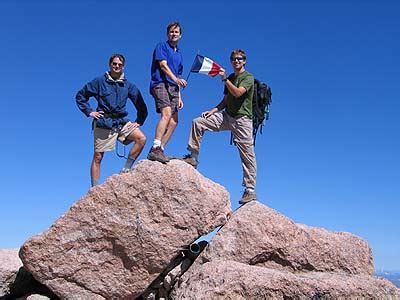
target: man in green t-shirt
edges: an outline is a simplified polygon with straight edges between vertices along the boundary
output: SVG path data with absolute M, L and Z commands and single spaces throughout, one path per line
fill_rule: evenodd
M 201 117 L 194 119 L 192 125 L 188 145 L 189 154 L 185 156 L 183 160 L 197 168 L 201 140 L 206 130 L 215 132 L 228 130 L 232 132 L 235 144 L 238 148 L 242 164 L 243 172 L 243 186 L 245 186 L 245 190 L 239 204 L 244 204 L 258 199 L 255 192 L 256 176 L 256 159 L 253 144 L 252 105 L 252 101 L 254 90 L 254 78 L 250 73 L 245 70 L 246 59 L 246 55 L 244 51 L 240 49 L 235 49 L 231 54 L 230 59 L 234 72 L 227 77 L 224 69 L 221 69 L 219 73 L 224 84 L 224 96 L 221 102 L 217 106 L 210 110 L 202 113 Z

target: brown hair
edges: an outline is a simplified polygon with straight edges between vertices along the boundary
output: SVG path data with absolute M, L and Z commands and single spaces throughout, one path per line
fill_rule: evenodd
M 235 55 L 240 54 L 244 59 L 245 61 L 246 59 L 246 54 L 244 50 L 240 49 L 236 49 L 232 51 L 230 57 L 231 61 L 234 56 Z
M 109 60 L 109 64 L 111 64 L 112 63 L 114 58 L 116 57 L 120 59 L 122 62 L 124 66 L 125 64 L 125 58 L 122 54 L 116 53 L 114 54 L 112 54 Z
M 172 27 L 173 28 L 178 27 L 181 35 L 182 33 L 182 29 L 180 24 L 178 21 L 174 21 L 170 23 L 167 26 L 167 35 Z

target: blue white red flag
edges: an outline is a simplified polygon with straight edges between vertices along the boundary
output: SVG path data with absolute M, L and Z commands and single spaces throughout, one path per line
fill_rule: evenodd
M 222 67 L 209 58 L 203 56 L 198 54 L 196 56 L 190 72 L 200 73 L 208 75 L 212 77 L 216 76 L 219 72 Z

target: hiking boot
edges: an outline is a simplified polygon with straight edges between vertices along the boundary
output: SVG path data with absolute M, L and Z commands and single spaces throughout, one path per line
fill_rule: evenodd
M 132 170 L 131 169 L 123 168 L 120 172 L 119 174 L 123 174 L 128 173 Z
M 170 162 L 170 160 L 175 159 L 179 159 L 181 158 L 171 155 L 167 155 L 165 156 Z
M 151 160 L 152 161 L 157 161 L 162 163 L 166 163 L 170 161 L 169 160 L 164 154 L 163 150 L 159 147 L 153 148 L 153 146 L 148 154 L 147 159 Z
M 248 203 L 252 201 L 256 201 L 257 199 L 256 193 L 254 191 L 250 191 L 246 190 L 243 194 L 241 199 L 238 203 L 242 205 Z
M 196 170 L 197 168 L 198 162 L 195 158 L 190 155 L 192 154 L 188 154 L 184 156 L 182 160 L 194 167 Z

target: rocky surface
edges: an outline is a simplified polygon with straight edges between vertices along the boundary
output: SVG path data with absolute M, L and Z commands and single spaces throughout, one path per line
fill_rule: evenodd
M 371 250 L 365 241 L 349 233 L 343 232 L 333 232 L 320 228 L 309 227 L 301 224 L 297 224 L 285 216 L 270 208 L 258 202 L 253 202 L 239 209 L 213 239 L 202 259 L 210 261 L 216 259 L 226 259 L 248 264 L 292 271 L 326 271 L 330 272 L 341 271 L 352 274 L 373 274 L 373 260 Z
M 194 271 L 185 273 L 179 287 L 175 289 L 170 298 L 175 299 L 287 299 L 385 299 L 400 299 L 400 292 L 388 281 L 363 274 L 359 275 L 352 275 L 345 273 L 323 272 L 293 272 L 268 268 L 231 261 L 214 260 L 197 266 Z
M 67 298 L 72 295 L 90 299 L 132 299 L 139 296 L 166 267 L 182 249 L 202 235 L 225 223 L 230 210 L 229 194 L 223 187 L 204 177 L 188 164 L 176 159 L 165 165 L 145 160 L 138 163 L 132 172 L 125 174 L 112 176 L 102 185 L 94 187 L 47 231 L 27 241 L 21 249 L 20 256 L 25 266 L 37 280 L 46 285 L 61 298 Z
M 24 268 L 20 259 L 18 256 L 19 249 L 0 249 L 0 299 L 30 299 L 28 300 L 39 299 L 36 297 L 52 297 L 56 296 L 45 286 L 36 281 L 30 273 Z M 38 296 L 33 294 L 38 293 Z
M 49 300 L 52 299 L 48 297 L 43 295 L 37 294 L 33 294 L 31 295 L 22 297 L 15 299 L 18 300 Z
M 182 161 L 174 160 L 165 165 L 145 160 L 139 163 L 131 173 L 112 176 L 103 185 L 93 188 L 48 230 L 26 242 L 19 252 L 25 268 L 15 259 L 16 251 L 5 254 L 13 256 L 3 263 L 5 267 L 0 270 L 0 291 L 15 289 L 19 276 L 31 275 L 51 289 L 59 297 L 63 299 L 158 299 L 400 299 L 400 290 L 387 280 L 373 276 L 374 267 L 371 249 L 365 241 L 351 233 L 330 231 L 296 223 L 274 210 L 258 202 L 251 202 L 231 213 L 228 191 L 219 185 L 204 177 L 193 168 Z M 189 251 L 188 246 L 199 237 L 223 225 L 209 243 L 195 244 L 199 251 Z M 31 290 L 20 299 L 55 299 L 52 295 Z
M 221 228 L 205 250 L 187 272 L 180 278 L 171 295 L 171 299 L 319 299 L 365 299 L 398 299 L 400 292 L 391 282 L 372 276 L 373 268 L 372 254 L 367 242 L 349 233 L 328 231 L 324 229 L 310 227 L 296 223 L 274 210 L 256 202 L 244 205 L 236 211 L 226 225 Z
M 4 296 L 10 293 L 10 289 L 11 285 L 15 282 L 19 269 L 22 267 L 22 263 L 17 254 L 19 249 L 0 249 L 0 297 Z

